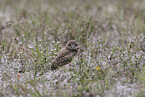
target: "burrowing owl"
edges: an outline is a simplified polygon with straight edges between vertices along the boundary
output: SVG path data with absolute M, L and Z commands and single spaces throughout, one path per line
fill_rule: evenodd
M 56 69 L 60 66 L 66 65 L 66 64 L 70 63 L 77 54 L 79 50 L 79 43 L 78 42 L 74 40 L 70 40 L 66 45 L 65 48 L 62 49 L 58 54 L 53 62 L 51 66 L 51 70 L 55 70 Z

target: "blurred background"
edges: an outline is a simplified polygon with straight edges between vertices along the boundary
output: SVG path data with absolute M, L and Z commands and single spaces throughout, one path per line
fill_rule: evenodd
M 14 96 L 18 97 L 19 96 L 26 97 L 24 96 L 51 97 L 55 97 L 59 96 L 64 97 L 107 97 L 127 97 L 132 96 L 141 97 L 145 96 L 145 50 L 145 0 L 1 0 L 0 3 L 0 71 L 0 97 Z M 52 61 L 59 50 L 70 40 L 75 40 L 79 42 L 81 50 L 79 54 L 70 65 L 70 68 L 63 68 L 53 72 L 49 70 Z

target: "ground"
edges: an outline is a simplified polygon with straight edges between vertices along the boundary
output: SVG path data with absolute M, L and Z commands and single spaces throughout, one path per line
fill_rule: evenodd
M 145 97 L 145 5 L 145 0 L 1 0 L 0 3 L 0 69 L 0 97 L 20 97 L 61 97 Z M 67 66 L 62 67 L 57 70 L 53 71 L 50 70 L 50 66 L 56 55 L 64 46 L 69 40 L 75 40 L 79 42 L 80 46 L 80 51 L 77 57 Z

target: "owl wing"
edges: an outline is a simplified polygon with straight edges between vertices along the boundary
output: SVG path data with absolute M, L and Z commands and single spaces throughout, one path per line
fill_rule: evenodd
M 57 59 L 55 59 L 57 63 L 63 63 L 61 64 L 65 63 L 67 64 L 67 62 L 70 63 L 68 62 L 72 62 L 70 61 L 74 58 L 73 57 L 70 51 L 66 50 L 64 50 L 60 51 L 60 52 L 56 58 Z M 66 64 L 64 64 L 64 65 L 65 65 Z
M 64 50 L 60 51 L 60 52 L 57 56 L 55 60 L 52 64 L 51 69 L 54 70 L 58 68 L 58 66 L 62 66 L 71 62 L 74 56 L 73 55 L 70 51 L 66 50 Z

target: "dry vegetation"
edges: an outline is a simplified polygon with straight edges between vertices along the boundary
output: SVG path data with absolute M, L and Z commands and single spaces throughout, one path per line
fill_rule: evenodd
M 76 97 L 144 97 L 145 95 L 145 0 L 1 0 L 0 3 L 0 71 L 0 97 L 8 97 L 12 96 L 19 97 L 17 96 L 26 97 Z M 68 68 L 64 67 L 52 72 L 50 69 L 51 62 L 56 54 L 65 44 L 65 43 L 71 39 L 75 39 L 80 43 L 81 47 L 80 53 L 70 65 Z

